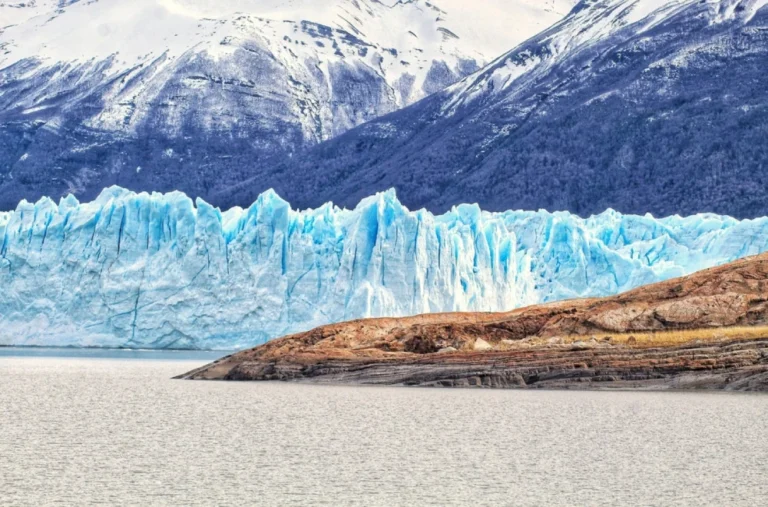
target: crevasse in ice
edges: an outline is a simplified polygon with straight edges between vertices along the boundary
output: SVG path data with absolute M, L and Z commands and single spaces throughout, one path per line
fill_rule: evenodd
M 314 210 L 296 211 L 272 191 L 262 194 L 250 208 L 222 212 L 199 200 L 195 203 L 183 194 L 137 194 L 114 186 L 104 191 L 94 202 L 81 204 L 71 195 L 58 204 L 47 198 L 33 204 L 22 201 L 15 211 L 0 214 L 0 345 L 21 345 L 236 349 L 327 323 L 372 316 L 397 316 L 440 311 L 497 311 L 564 298 L 608 295 L 768 250 L 768 219 L 743 220 L 713 215 L 663 218 L 624 215 L 610 210 L 586 220 L 567 213 L 509 211 L 504 213 L 485 213 L 475 205 L 462 205 L 441 216 L 405 209 L 391 190 L 363 200 L 354 210 L 342 210 L 329 204 Z

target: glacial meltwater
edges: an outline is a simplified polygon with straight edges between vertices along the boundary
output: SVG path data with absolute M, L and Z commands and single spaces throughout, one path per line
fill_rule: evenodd
M 211 357 L 185 353 L 122 353 L 98 354 L 34 353 L 0 348 L 0 505 L 21 505 L 419 505 L 563 505 L 745 506 L 762 504 L 768 496 L 768 396 L 726 393 L 509 391 L 317 386 L 274 383 L 181 382 L 170 378 L 207 362 Z

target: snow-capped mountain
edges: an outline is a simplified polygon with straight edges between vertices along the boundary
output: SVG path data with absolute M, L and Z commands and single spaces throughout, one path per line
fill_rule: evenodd
M 272 157 L 283 157 L 333 137 L 357 125 L 408 105 L 469 75 L 507 49 L 557 21 L 571 9 L 576 0 L 484 0 L 477 5 L 460 0 L 231 0 L 220 2 L 205 0 L 14 0 L 0 4 L 0 208 L 12 208 L 19 199 L 72 192 L 90 198 L 110 183 L 155 190 L 183 189 L 197 196 L 242 180 Z
M 585 220 L 568 213 L 528 212 L 486 213 L 474 205 L 462 205 L 441 216 L 404 209 L 392 191 L 367 198 L 352 212 L 329 205 L 313 210 L 297 212 L 271 191 L 262 195 L 248 209 L 235 208 L 224 212 L 180 194 L 136 194 L 116 187 L 105 190 L 94 202 L 81 204 L 71 196 L 56 203 L 47 198 L 0 215 L 0 345 L 121 346 L 144 348 L 244 348 L 287 333 L 307 330 L 322 324 L 370 316 L 395 316 L 442 311 L 499 311 L 534 303 L 574 297 L 608 295 L 768 250 L 768 218 L 741 221 L 714 215 L 655 219 L 650 216 L 629 216 L 609 211 Z
M 261 185 L 274 187 L 298 206 L 312 206 L 330 199 L 349 207 L 369 193 L 395 186 L 406 205 L 442 211 L 461 201 L 479 202 L 485 209 L 565 209 L 584 215 L 612 208 L 625 212 L 665 215 L 710 211 L 744 217 L 767 215 L 768 155 L 768 4 L 767 0 L 585 0 L 561 21 L 459 83 L 412 106 L 363 125 L 302 155 L 299 159 L 265 168 L 257 180 L 248 181 L 218 201 L 224 204 L 250 201 Z

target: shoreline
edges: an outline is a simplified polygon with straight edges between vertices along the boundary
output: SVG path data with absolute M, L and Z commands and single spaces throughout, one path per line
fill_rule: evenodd
M 320 359 L 310 362 L 285 360 L 269 361 L 244 361 L 237 353 L 174 378 L 191 380 L 278 381 L 312 384 L 470 388 L 584 390 L 620 390 L 635 391 L 692 390 L 768 392 L 768 339 L 758 339 L 687 345 L 676 347 L 637 349 L 623 347 L 595 348 L 541 348 L 494 353 L 460 353 L 380 360 L 362 360 Z
M 180 350 L 146 349 L 72 348 L 26 347 L 0 347 L 0 360 L 33 358 L 43 360 L 69 359 L 131 361 L 155 360 L 176 361 L 191 361 L 203 363 L 219 359 L 227 353 L 218 351 Z
M 115 351 L 138 352 L 190 352 L 213 353 L 221 352 L 223 354 L 231 354 L 233 350 L 227 350 L 180 348 L 181 349 L 171 348 L 141 348 L 119 347 L 83 346 L 64 346 L 42 345 L 0 345 L 0 350 L 7 349 L 45 350 L 48 349 L 52 350 L 91 351 Z
M 516 388 L 511 387 L 503 389 L 466 387 L 458 387 L 444 388 L 432 386 L 396 384 L 379 384 L 316 382 L 308 379 L 287 381 L 279 380 L 245 381 L 236 381 L 220 379 L 187 379 L 182 375 L 171 377 L 171 380 L 197 380 L 202 382 L 221 383 L 243 383 L 256 382 L 262 384 L 311 386 L 316 387 L 340 387 L 354 389 L 358 388 L 381 389 L 385 388 L 404 389 L 431 390 L 438 389 L 468 391 L 482 390 L 487 391 L 542 392 L 560 393 L 565 392 L 594 393 L 651 393 L 658 394 L 662 393 L 679 394 L 719 394 L 723 395 L 764 396 L 768 395 L 768 390 L 758 390 L 752 391 L 720 389 L 687 389 L 672 387 L 657 388 L 653 387 L 622 387 L 592 386 L 580 388 L 558 387 Z

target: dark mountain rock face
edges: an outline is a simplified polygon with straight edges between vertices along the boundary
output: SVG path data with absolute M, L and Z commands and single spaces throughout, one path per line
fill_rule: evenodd
M 72 68 L 63 65 L 41 70 L 32 82 L 20 69 L 18 79 L 11 79 L 5 84 L 0 116 L 0 162 L 2 175 L 0 208 L 13 208 L 20 198 L 32 199 L 45 195 L 57 196 L 71 192 L 85 198 L 94 197 L 106 186 L 117 184 L 131 188 L 162 191 L 183 190 L 195 195 L 205 195 L 214 184 L 226 185 L 238 180 L 248 168 L 274 153 L 289 153 L 319 140 L 320 132 L 304 133 L 305 118 L 294 111 L 303 91 L 299 86 L 285 90 L 281 97 L 274 94 L 275 83 L 281 80 L 288 82 L 288 73 L 263 51 L 255 52 L 238 49 L 224 65 L 200 55 L 191 54 L 180 57 L 170 69 L 161 69 L 163 57 L 142 69 L 132 69 L 104 81 L 109 62 Z M 357 101 L 347 100 L 349 109 L 377 110 L 363 103 L 366 87 L 381 89 L 378 77 L 366 75 L 369 81 L 356 83 Z M 25 108 L 14 109 L 13 104 L 31 93 L 51 97 L 40 111 L 29 114 Z M 116 91 L 125 98 L 112 112 L 104 98 Z M 111 125 L 94 124 L 92 117 L 103 114 L 106 109 Z M 53 91 L 44 83 L 49 80 L 59 89 Z M 391 104 L 384 104 L 380 112 L 393 110 Z M 6 77 L 15 73 L 6 69 Z
M 397 110 L 470 75 L 496 55 L 482 39 L 473 35 L 482 16 L 468 23 L 463 15 L 472 9 L 451 1 L 446 11 L 427 1 L 381 2 L 374 0 L 336 0 L 320 5 L 315 2 L 257 2 L 220 5 L 194 0 L 158 2 L 153 0 L 81 2 L 44 0 L 0 7 L 0 210 L 14 209 L 20 199 L 35 200 L 44 195 L 56 198 L 71 192 L 84 201 L 95 198 L 104 187 L 115 184 L 135 190 L 180 191 L 210 199 L 248 178 L 260 179 L 263 171 L 283 161 L 290 164 L 298 153 L 368 121 Z M 535 16 L 537 22 L 515 21 L 498 36 L 514 44 L 565 15 L 573 0 L 559 0 L 556 5 L 536 7 L 532 0 L 490 0 L 482 7 Z
M 476 202 L 489 211 L 514 208 L 568 210 L 585 216 L 611 207 L 626 213 L 683 214 L 710 212 L 745 217 L 768 215 L 768 201 L 763 196 L 768 180 L 768 86 L 768 9 L 764 0 L 584 0 L 562 21 L 461 82 L 402 110 L 398 107 L 475 71 L 477 61 L 446 58 L 422 62 L 420 75 L 410 54 L 364 40 L 357 32 L 308 22 L 276 25 L 250 16 L 229 21 L 228 31 L 178 54 L 156 54 L 116 73 L 112 59 L 53 63 L 24 58 L 2 70 L 0 81 L 0 209 L 13 208 L 19 200 L 74 193 L 83 199 L 93 198 L 105 185 L 118 184 L 135 190 L 182 190 L 223 207 L 250 204 L 261 191 L 271 187 L 299 207 L 314 207 L 330 200 L 350 207 L 369 194 L 395 186 L 404 204 L 440 212 L 460 202 Z M 387 62 L 403 66 L 403 74 L 388 72 Z M 62 10 L 86 7 L 79 2 Z
M 479 202 L 485 210 L 504 210 L 509 208 L 567 210 L 586 216 L 611 207 L 626 213 L 681 214 L 712 212 L 750 218 L 768 214 L 768 143 L 768 7 L 763 0 L 659 1 L 600 0 L 582 2 L 564 21 L 512 51 L 479 73 L 450 88 L 408 108 L 363 125 L 292 160 L 266 168 L 257 178 L 216 196 L 222 205 L 249 202 L 258 190 L 271 185 L 297 205 L 314 206 L 328 200 L 348 206 L 375 191 L 394 186 L 405 205 L 441 211 L 461 202 Z

